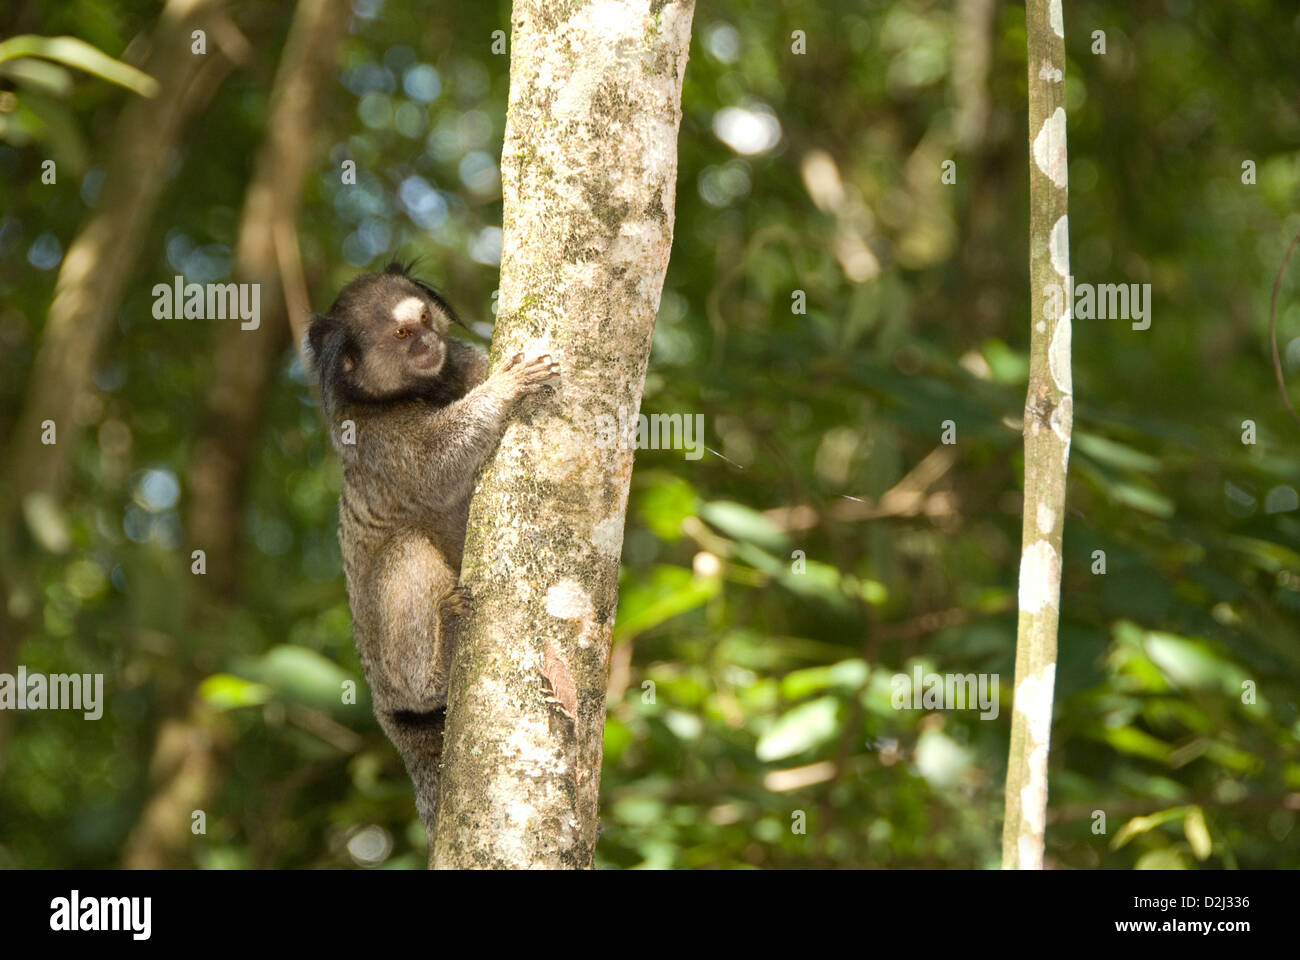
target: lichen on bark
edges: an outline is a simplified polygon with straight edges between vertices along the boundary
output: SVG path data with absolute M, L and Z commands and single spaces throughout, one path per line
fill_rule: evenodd
M 1056 665 L 1067 466 L 1072 433 L 1071 316 L 1067 279 L 1069 274 L 1067 153 L 1064 84 L 1065 59 L 1061 0 L 1028 0 L 1026 7 L 1029 107 L 1031 342 L 1028 395 L 1024 415 L 1025 469 L 1014 696 L 1002 848 L 1004 868 L 1043 868 L 1050 735 Z M 1050 303 L 1064 304 L 1059 311 L 1045 307 Z
M 461 578 L 477 599 L 453 660 L 439 814 L 430 861 L 433 867 L 590 867 L 594 853 L 609 646 L 617 600 L 617 569 L 632 466 L 632 449 L 598 444 L 598 417 L 639 410 L 652 333 L 672 241 L 681 86 L 688 51 L 693 2 L 522 0 L 513 5 L 510 96 L 502 164 L 504 234 L 498 320 L 491 351 L 494 365 L 514 353 L 553 355 L 563 370 L 557 390 L 520 409 L 479 479 L 472 504 Z

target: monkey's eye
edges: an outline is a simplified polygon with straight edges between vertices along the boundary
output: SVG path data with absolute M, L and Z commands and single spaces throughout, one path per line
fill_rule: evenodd
M 422 308 L 420 322 L 425 325 L 429 325 L 431 322 L 431 315 L 427 306 Z
M 407 338 L 409 334 L 409 332 L 406 327 L 400 327 L 395 334 L 396 338 L 400 340 Z

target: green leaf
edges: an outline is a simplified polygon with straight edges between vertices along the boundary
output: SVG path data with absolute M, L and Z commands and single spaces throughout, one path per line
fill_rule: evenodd
M 22 513 L 28 529 L 35 541 L 47 552 L 58 554 L 67 552 L 71 547 L 72 541 L 65 514 L 62 507 L 56 499 L 47 492 L 39 491 L 28 494 L 22 501 Z
M 1125 482 L 1111 483 L 1108 491 L 1116 503 L 1128 506 L 1160 518 L 1168 518 L 1174 516 L 1175 510 L 1173 502 L 1162 494 L 1151 488 Z
M 640 579 L 622 590 L 613 634 L 615 642 L 635 636 L 669 619 L 703 604 L 718 593 L 720 586 L 718 579 L 697 577 L 689 570 L 678 566 L 662 565 L 654 568 L 647 579 Z
M 73 83 L 72 75 L 63 67 L 37 59 L 13 59 L 0 64 L 0 76 L 5 76 L 15 81 L 20 85 L 38 89 L 50 95 L 61 98 L 66 97 L 71 91 Z
M 35 119 L 33 134 L 48 144 L 58 163 L 61 173 L 65 170 L 75 177 L 80 177 L 89 166 L 89 154 L 79 127 L 71 110 L 61 102 L 36 93 L 25 92 L 22 96 L 21 106 L 30 112 Z
M 1187 869 L 1187 865 L 1178 851 L 1171 847 L 1167 847 L 1145 853 L 1135 864 L 1135 869 L 1144 870 L 1160 870 Z
M 806 560 L 804 573 L 796 573 L 788 568 L 784 568 L 779 578 L 782 585 L 793 592 L 811 598 L 825 600 L 833 604 L 847 607 L 847 598 L 841 584 L 840 571 L 835 567 L 812 560 Z
M 671 542 L 682 538 L 681 525 L 683 520 L 695 514 L 700 500 L 691 485 L 686 481 L 666 473 L 656 472 L 649 480 L 653 484 L 638 497 L 638 514 L 654 534 L 663 540 Z
M 1241 681 L 1247 678 L 1239 668 L 1214 654 L 1204 643 L 1167 633 L 1152 631 L 1146 634 L 1144 646 L 1148 656 L 1174 684 L 1191 689 L 1222 690 L 1228 694 L 1239 693 Z
M 1131 755 L 1142 756 L 1163 762 L 1167 760 L 1172 750 L 1168 744 L 1142 731 L 1129 727 L 1119 727 L 1105 730 L 1105 740 L 1117 751 Z
M 82 40 L 71 36 L 47 37 L 32 35 L 19 35 L 0 42 L 0 62 L 23 57 L 47 59 L 73 67 L 146 97 L 155 97 L 159 89 L 158 83 L 151 77 L 138 69 L 109 56 Z
M 787 536 L 764 515 L 745 505 L 728 501 L 715 501 L 703 505 L 699 512 L 701 517 L 724 533 L 737 540 L 752 543 L 772 552 L 784 552 L 788 544 Z
M 211 675 L 202 681 L 198 689 L 199 696 L 216 709 L 221 711 L 250 706 L 256 706 L 266 703 L 272 696 L 271 688 L 263 684 L 251 682 L 230 674 Z
M 827 696 L 796 707 L 777 719 L 766 733 L 760 738 L 756 747 L 756 755 L 760 761 L 774 761 L 797 755 L 832 739 L 837 731 L 837 717 L 839 701 L 836 697 Z
M 1208 828 L 1203 811 L 1199 806 L 1193 806 L 1188 809 L 1187 815 L 1184 820 L 1184 832 L 1192 848 L 1193 853 L 1199 861 L 1207 860 L 1212 851 L 1212 843 Z
M 258 659 L 240 664 L 239 672 L 270 687 L 278 698 L 327 709 L 340 706 L 344 681 L 357 679 L 317 651 L 304 647 L 285 644 L 274 647 Z
M 1153 473 L 1158 471 L 1161 465 L 1158 459 L 1133 448 L 1101 436 L 1075 430 L 1073 437 L 1073 443 L 1076 450 L 1099 462 L 1112 467 L 1146 473 Z
M 1025 382 L 1028 378 L 1029 366 L 1028 357 L 1024 354 L 1013 350 L 999 338 L 989 338 L 981 347 L 982 356 L 988 364 L 994 378 L 998 383 L 1014 385 Z
M 815 667 L 792 671 L 784 676 L 781 681 L 782 695 L 791 700 L 797 700 L 830 687 L 834 687 L 849 691 L 856 691 L 866 683 L 869 673 L 868 665 L 862 659 L 850 659 L 825 667 Z
M 1150 831 L 1165 824 L 1185 817 L 1189 811 L 1196 808 L 1188 806 L 1178 806 L 1143 816 L 1134 817 L 1122 826 L 1117 832 L 1111 843 L 1111 848 L 1117 850 L 1121 848 L 1136 836 Z

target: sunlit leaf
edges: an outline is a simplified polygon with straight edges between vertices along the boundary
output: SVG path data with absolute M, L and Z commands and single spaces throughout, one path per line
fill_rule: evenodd
M 715 578 L 696 577 L 691 571 L 681 567 L 663 565 L 655 568 L 650 575 L 621 590 L 614 634 L 616 640 L 627 639 L 652 628 L 671 618 L 702 605 L 719 591 L 719 581 Z
M 271 698 L 273 691 L 266 685 L 249 681 L 230 674 L 215 674 L 204 679 L 198 687 L 199 696 L 219 711 L 264 704 Z
M 699 512 L 701 517 L 724 533 L 735 539 L 755 544 L 766 550 L 779 553 L 785 550 L 788 544 L 788 538 L 776 525 L 761 513 L 745 505 L 727 501 L 715 501 L 702 505 Z
M 1133 867 L 1139 870 L 1180 870 L 1187 869 L 1188 865 L 1178 851 L 1170 846 L 1142 854 Z
M 833 697 L 824 697 L 796 707 L 777 719 L 759 741 L 756 747 L 756 756 L 763 761 L 772 761 L 794 756 L 830 740 L 836 732 L 839 701 Z
M 682 538 L 681 524 L 684 519 L 695 514 L 698 508 L 699 499 L 691 485 L 684 480 L 663 472 L 656 472 L 650 479 L 651 485 L 638 496 L 638 514 L 657 537 L 666 541 L 674 541 Z
M 31 35 L 19 35 L 0 42 L 0 62 L 21 57 L 36 57 L 55 61 L 83 71 L 147 97 L 154 97 L 158 91 L 158 83 L 142 71 L 109 56 L 82 40 L 70 36 L 46 37 Z
M 319 653 L 306 647 L 285 644 L 274 647 L 261 657 L 251 661 L 241 662 L 239 672 L 272 688 L 277 696 L 288 700 L 319 707 L 337 707 L 342 701 L 343 683 L 349 680 L 356 682 L 359 678 L 349 673 Z
M 1190 807 L 1184 820 L 1184 831 L 1194 854 L 1198 860 L 1206 860 L 1212 853 L 1212 842 L 1203 811 L 1198 805 Z
M 1167 823 L 1174 822 L 1186 816 L 1188 812 L 1195 808 L 1188 806 L 1177 806 L 1147 815 L 1134 817 L 1120 827 L 1111 842 L 1112 849 L 1120 849 L 1136 836 L 1150 831 Z

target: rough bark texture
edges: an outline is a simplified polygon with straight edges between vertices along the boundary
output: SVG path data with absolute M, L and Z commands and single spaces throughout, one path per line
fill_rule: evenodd
M 458 643 L 452 669 L 439 815 L 430 865 L 441 868 L 590 867 L 595 845 L 609 645 L 617 603 L 617 576 L 633 453 L 625 443 L 606 449 L 598 443 L 598 416 L 637 413 L 672 238 L 681 86 L 687 59 L 693 3 L 656 0 L 523 0 L 514 4 L 509 108 L 503 153 L 504 235 L 499 316 L 491 354 L 494 364 L 515 353 L 553 355 L 563 367 L 557 394 L 532 403 L 509 426 L 495 456 L 484 467 L 472 504 L 461 580 L 474 592 L 476 609 Z
M 164 172 L 180 142 L 185 123 L 204 108 L 244 51 L 245 41 L 225 16 L 226 0 L 169 0 L 153 33 L 142 69 L 160 83 L 156 99 L 133 98 L 125 105 L 107 150 L 105 177 L 98 206 L 69 247 L 57 277 L 54 294 L 28 384 L 26 399 L 17 419 L 8 452 L 5 503 L 0 512 L 0 589 L 6 609 L 30 609 L 36 603 L 23 571 L 15 534 L 22 513 L 57 517 L 81 429 L 94 419 L 95 399 L 91 376 L 102 343 L 113 323 L 167 179 Z M 0 616 L 0 672 L 11 673 L 16 663 L 23 616 Z M 47 524 L 31 531 L 40 548 L 55 551 L 67 550 L 67 535 Z M 206 57 L 191 54 L 191 31 L 205 29 L 210 43 Z M 41 444 L 42 421 L 56 422 L 57 443 Z M 0 710 L 0 758 L 2 762 L 10 714 Z
M 225 322 L 217 334 L 210 385 L 204 399 L 199 429 L 187 475 L 185 522 L 188 545 L 186 563 L 191 549 L 205 549 L 207 562 L 206 587 L 217 596 L 230 600 L 237 591 L 238 551 L 247 478 L 258 444 L 260 414 L 275 367 L 293 333 L 298 331 L 286 311 L 286 292 L 278 246 L 291 243 L 290 258 L 296 262 L 296 237 L 293 227 L 314 141 L 315 107 L 320 91 L 330 79 L 334 59 L 351 18 L 331 0 L 300 0 L 280 61 L 269 102 L 266 131 L 245 196 L 234 260 L 234 281 L 260 284 L 260 327 L 245 331 L 238 322 Z
M 1061 0 L 1028 0 L 1026 13 L 1029 93 L 1031 336 L 1030 378 L 1024 418 L 1025 472 L 1015 687 L 1003 838 L 1003 868 L 1042 869 L 1048 785 L 1048 760 L 1057 651 L 1062 541 L 1067 470 L 1072 427 L 1071 318 L 1067 206 L 1066 121 L 1064 106 L 1064 32 Z M 1061 291 L 1059 311 L 1048 308 L 1053 288 Z

